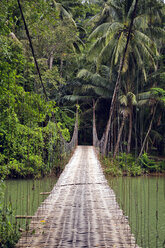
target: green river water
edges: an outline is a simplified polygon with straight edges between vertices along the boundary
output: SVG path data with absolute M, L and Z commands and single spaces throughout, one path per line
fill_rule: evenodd
M 37 209 L 47 196 L 48 195 L 40 195 L 41 192 L 50 192 L 57 181 L 57 177 L 47 177 L 49 178 L 45 178 L 36 180 L 27 179 L 29 180 L 6 180 L 5 183 L 6 187 L 5 198 L 5 204 L 10 203 L 12 207 L 13 213 L 14 216 L 18 215 L 23 216 L 33 216 Z M 17 223 L 21 228 L 25 230 L 26 229 L 26 225 L 29 224 L 29 220 L 27 221 L 24 219 L 17 219 Z M 15 217 L 10 221 L 15 221 Z
M 124 177 L 118 178 L 109 178 L 108 181 L 110 186 L 112 187 L 116 194 L 117 200 L 124 212 L 128 217 L 133 232 L 137 240 L 138 246 L 146 248 L 160 248 L 165 247 L 165 177 L 138 177 L 134 178 Z M 39 194 L 42 192 L 50 192 L 57 180 L 57 178 L 46 178 L 41 180 L 6 180 L 6 202 L 11 202 L 13 208 L 16 215 L 33 215 L 36 211 L 41 202 L 47 197 Z M 17 220 L 20 227 L 24 229 L 26 224 L 24 220 Z
M 135 236 L 138 244 L 140 247 L 149 248 L 160 248 L 165 247 L 165 177 L 129 177 L 109 178 L 108 181 L 110 186 L 112 187 L 116 194 L 117 200 L 120 206 L 123 210 L 125 215 L 128 216 L 129 222 L 131 226 L 132 232 Z

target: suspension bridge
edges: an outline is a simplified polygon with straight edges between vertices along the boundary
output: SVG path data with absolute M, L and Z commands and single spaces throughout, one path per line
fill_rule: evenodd
M 127 217 L 123 215 L 122 211 L 117 204 L 115 195 L 112 189 L 108 185 L 106 180 L 103 174 L 101 166 L 97 158 L 97 154 L 93 146 L 77 146 L 72 157 L 60 177 L 47 199 L 42 203 L 33 217 L 28 231 L 23 234 L 16 247 L 31 247 L 35 248 L 42 247 L 67 247 L 65 248 L 74 247 L 114 247 L 118 248 L 137 247 L 134 236 L 131 233 Z
M 93 146 L 82 146 L 78 145 L 78 112 L 77 110 L 74 130 L 71 141 L 69 143 L 65 141 L 60 132 L 59 133 L 61 138 L 60 151 L 62 153 L 72 152 L 72 156 L 66 166 L 53 188 L 50 192 L 43 192 L 41 193 L 48 196 L 41 204 L 34 215 L 28 215 L 28 206 L 25 216 L 17 214 L 16 219 L 26 219 L 26 228 L 21 230 L 22 234 L 15 248 L 27 247 L 36 248 L 45 247 L 54 248 L 58 247 L 65 248 L 73 247 L 75 248 L 88 247 L 111 248 L 161 247 L 163 239 L 159 240 L 158 229 L 158 216 L 156 219 L 155 225 L 157 230 L 154 242 L 154 246 L 152 246 L 150 240 L 153 239 L 152 232 L 150 235 L 150 229 L 146 230 L 145 222 L 150 223 L 149 217 L 146 216 L 146 207 L 150 212 L 150 193 L 149 184 L 147 189 L 148 195 L 148 204 L 146 201 L 146 192 L 142 187 L 144 187 L 144 181 L 139 194 L 135 185 L 135 205 L 134 212 L 136 212 L 136 230 L 131 228 L 128 218 L 125 214 L 125 209 L 121 209 L 118 204 L 117 197 L 114 192 L 110 187 L 105 177 L 100 163 L 98 159 L 98 149 L 101 153 L 103 150 L 105 135 L 99 141 L 97 134 L 95 120 L 95 109 L 93 112 Z M 137 201 L 139 195 L 141 203 L 143 197 L 141 191 L 145 191 L 144 197 L 145 203 L 144 215 L 142 212 L 142 207 L 139 208 Z M 156 213 L 158 213 L 158 181 L 156 187 Z M 124 190 L 129 191 L 129 197 L 132 188 L 126 189 L 126 185 L 122 184 L 122 193 L 124 196 Z M 142 235 L 146 232 L 148 240 L 143 242 Z M 127 201 L 125 198 L 125 203 L 129 203 L 129 211 L 131 211 L 131 205 L 132 200 Z M 28 200 L 26 204 L 29 204 L 29 195 L 27 195 Z M 139 230 L 141 230 L 141 236 L 139 236 Z M 28 220 L 31 219 L 30 226 Z M 30 193 L 29 186 L 27 191 Z M 140 222 L 138 219 L 140 213 Z M 154 193 L 152 188 L 152 194 Z
M 38 248 L 39 247 L 47 247 L 51 248 L 60 247 L 78 247 L 114 247 L 118 248 L 137 247 L 134 236 L 131 232 L 127 217 L 125 217 L 116 200 L 116 197 L 113 191 L 108 185 L 103 173 L 100 163 L 97 157 L 96 145 L 92 146 L 77 146 L 78 140 L 78 114 L 77 112 L 74 131 L 71 142 L 67 144 L 61 136 L 62 145 L 62 149 L 66 152 L 75 148 L 74 152 L 69 162 L 66 166 L 58 181 L 51 192 L 47 192 L 49 195 L 40 206 L 34 216 L 31 216 L 32 220 L 28 230 L 22 234 L 22 236 L 16 246 L 17 248 L 24 247 Z M 96 141 L 96 129 L 94 135 Z

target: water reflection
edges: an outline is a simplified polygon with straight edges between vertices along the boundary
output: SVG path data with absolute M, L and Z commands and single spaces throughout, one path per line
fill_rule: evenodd
M 6 180 L 5 183 L 6 187 L 5 194 L 5 200 L 4 205 L 9 204 L 9 202 L 14 213 L 14 216 L 11 221 L 15 223 L 15 215 L 26 216 L 30 216 L 34 215 L 34 214 L 41 203 L 48 196 L 44 195 L 40 195 L 41 192 L 50 192 L 55 184 L 57 180 L 57 178 L 53 177 L 48 177 L 50 178 L 45 178 L 37 180 Z M 24 219 L 19 219 L 17 221 L 20 227 L 24 229 L 25 228 L 27 223 Z
M 138 245 L 142 247 L 149 248 L 165 247 L 165 177 L 138 177 L 134 178 L 126 177 L 121 177 L 119 178 L 108 178 L 108 182 L 115 192 L 117 197 L 117 200 L 124 212 L 129 218 L 129 220 L 132 230 L 136 237 Z

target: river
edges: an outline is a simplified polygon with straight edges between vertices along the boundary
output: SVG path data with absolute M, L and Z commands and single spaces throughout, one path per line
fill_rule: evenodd
M 136 237 L 138 245 L 145 248 L 160 248 L 165 247 L 165 177 L 161 176 L 159 177 L 151 176 L 153 177 L 146 176 L 144 177 L 130 177 L 108 178 L 109 184 L 116 194 L 117 200 L 120 206 L 123 210 L 126 216 L 128 216 L 129 222 L 131 226 L 132 231 Z
M 50 192 L 54 186 L 57 181 L 58 178 L 54 177 L 47 177 L 49 178 L 44 177 L 46 178 L 35 180 L 30 179 L 26 180 L 25 179 L 19 180 L 21 179 L 13 180 L 6 180 L 5 183 L 6 187 L 5 188 L 5 204 L 8 203 L 11 207 L 13 211 L 13 215 L 12 222 L 16 220 L 14 216 L 18 215 L 21 216 L 30 216 L 34 215 L 34 214 L 41 203 L 48 196 L 46 195 L 42 195 L 39 193 L 46 192 Z M 26 224 L 29 224 L 29 219 L 27 222 L 23 219 L 19 219 L 18 218 L 17 223 L 21 229 L 26 229 Z
M 112 187 L 116 194 L 117 200 L 124 212 L 128 217 L 132 230 L 137 240 L 138 246 L 146 248 L 160 248 L 165 247 L 165 177 L 130 177 L 108 178 L 109 185 Z M 9 180 L 5 181 L 6 187 L 6 192 L 5 196 L 6 202 L 10 202 L 12 205 L 12 209 L 14 209 L 14 215 L 33 215 L 36 211 L 41 202 L 47 197 L 39 194 L 42 192 L 50 192 L 57 180 L 57 178 L 50 177 L 38 180 Z M 21 219 L 17 221 L 21 228 L 26 229 L 26 224 L 25 220 Z

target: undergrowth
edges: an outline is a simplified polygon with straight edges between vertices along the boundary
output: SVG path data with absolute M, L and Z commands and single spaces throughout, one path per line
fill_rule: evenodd
M 139 176 L 145 174 L 157 173 L 161 173 L 165 172 L 165 161 L 157 161 L 151 158 L 150 157 L 147 153 L 145 153 L 138 159 L 135 158 L 132 154 L 120 153 L 114 160 L 111 155 L 110 153 L 108 157 L 101 157 L 101 161 L 103 165 L 105 173 L 112 176 L 119 176 L 123 175 L 128 176 Z

